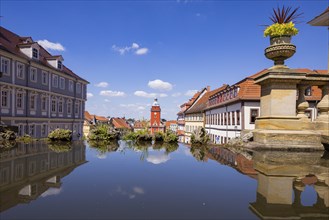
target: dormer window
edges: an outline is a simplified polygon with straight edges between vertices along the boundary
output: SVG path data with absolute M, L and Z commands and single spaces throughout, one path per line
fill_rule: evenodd
M 59 59 L 57 65 L 58 69 L 62 69 L 62 63 Z
M 40 58 L 39 57 L 39 53 L 38 49 L 34 48 L 32 50 L 32 57 L 36 59 Z

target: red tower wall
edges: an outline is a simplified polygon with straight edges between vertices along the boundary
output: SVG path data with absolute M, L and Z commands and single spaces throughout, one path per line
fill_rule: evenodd
M 160 106 L 152 106 L 151 111 L 150 120 L 151 132 L 152 134 L 160 130 L 159 125 L 160 127 L 161 117 L 161 110 Z M 158 124 L 156 125 L 158 126 L 154 126 L 154 123 Z

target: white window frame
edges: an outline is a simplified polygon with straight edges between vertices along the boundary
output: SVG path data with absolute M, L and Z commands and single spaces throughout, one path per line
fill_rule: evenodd
M 48 72 L 46 71 L 42 71 L 42 84 L 44 85 L 48 85 Z
M 30 81 L 33 82 L 37 82 L 37 69 L 33 67 L 30 67 Z
M 47 124 L 41 124 L 41 134 L 42 136 L 46 136 L 47 134 Z
M 64 110 L 64 99 L 62 98 L 61 97 L 58 101 L 58 113 L 63 114 Z
M 51 111 L 52 113 L 56 113 L 57 111 L 57 99 L 56 98 L 52 98 L 51 101 Z M 53 109 L 53 101 L 55 101 L 55 109 Z
M 38 95 L 36 94 L 30 94 L 29 105 L 29 109 L 32 110 L 36 110 L 37 106 L 37 99 Z M 34 100 L 31 99 L 34 98 Z M 32 105 L 33 102 L 33 107 Z
M 26 78 L 24 77 L 25 75 L 25 65 L 23 63 L 17 62 L 16 67 L 16 74 L 17 78 L 22 79 Z
M 41 106 L 40 106 L 42 111 L 47 111 L 47 108 L 48 104 L 47 106 L 48 97 L 46 96 L 41 96 Z M 43 105 L 44 104 L 46 105 Z M 44 107 L 46 108 L 43 108 Z
M 32 58 L 35 59 L 39 59 L 39 50 L 36 48 L 32 48 Z M 34 53 L 36 50 L 36 55 L 37 55 L 35 58 Z
M 72 80 L 69 80 L 69 91 L 72 92 L 73 92 L 74 86 L 74 84 Z
M 1 69 L 0 69 L 3 74 L 4 75 L 9 76 L 10 74 L 10 59 L 3 57 L 1 57 Z M 6 71 L 4 71 L 4 63 L 2 62 L 7 62 L 6 65 Z
M 31 137 L 34 137 L 35 135 L 35 128 L 36 128 L 35 124 L 29 124 L 29 132 L 28 132 Z
M 77 102 L 75 104 L 75 109 L 74 110 L 75 116 L 79 115 L 79 112 L 80 104 L 81 103 Z
M 24 92 L 18 91 L 16 93 L 16 108 L 19 109 L 24 109 L 25 104 L 24 100 L 25 102 L 24 97 Z M 21 106 L 18 105 L 19 101 L 19 99 L 21 99 L 20 102 Z M 21 95 L 21 97 L 18 96 Z
M 60 77 L 59 82 L 60 89 L 64 90 L 65 88 L 65 78 L 64 77 Z
M 72 114 L 72 100 L 69 99 L 67 102 L 67 114 L 70 115 Z
M 81 83 L 77 83 L 76 86 L 76 93 L 79 93 L 80 95 L 81 91 Z
M 63 65 L 61 61 L 59 59 L 57 62 L 57 68 L 61 70 L 62 70 Z
M 1 104 L 1 108 L 6 108 L 7 110 L 10 106 L 10 90 L 8 89 L 1 89 L 1 94 L 0 92 L 1 98 L 0 100 Z M 3 105 L 3 98 L 4 100 L 3 92 L 6 92 L 6 105 Z
M 58 75 L 53 74 L 52 79 L 52 85 L 53 87 L 58 88 L 58 87 L 59 81 L 58 83 L 59 79 L 58 81 Z

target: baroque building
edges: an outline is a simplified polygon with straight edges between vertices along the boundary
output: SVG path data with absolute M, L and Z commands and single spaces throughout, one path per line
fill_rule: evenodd
M 86 93 L 88 81 L 80 77 L 63 64 L 64 58 L 60 55 L 52 55 L 30 37 L 22 37 L 0 26 L 0 70 L 2 73 L 0 80 L 0 122 L 9 125 L 14 125 L 18 126 L 18 135 L 21 136 L 27 134 L 33 137 L 38 138 L 47 137 L 48 133 L 57 128 L 69 129 L 72 130 L 74 139 L 81 137 L 84 119 L 84 114 L 86 97 Z

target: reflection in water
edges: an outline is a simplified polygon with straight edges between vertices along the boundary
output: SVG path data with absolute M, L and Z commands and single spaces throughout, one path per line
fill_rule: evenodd
M 183 145 L 176 145 L 144 143 L 138 143 L 119 141 L 119 143 L 90 143 L 93 149 L 87 152 L 91 162 L 77 171 L 61 184 L 61 179 L 72 172 L 76 167 L 86 162 L 85 147 L 82 143 L 72 146 L 49 146 L 38 142 L 32 145 L 21 145 L 11 150 L 0 153 L 0 191 L 1 219 L 20 218 L 37 218 L 90 219 L 94 218 L 115 219 L 157 219 L 181 219 L 257 219 L 328 219 L 329 207 L 329 162 L 327 155 L 317 152 L 298 153 L 294 152 L 256 151 L 199 146 L 190 148 Z M 114 156 L 101 162 L 93 155 L 106 157 L 110 152 Z M 36 198 L 40 198 L 32 204 L 24 206 L 15 206 L 21 203 L 28 203 Z M 53 210 L 54 205 L 63 212 Z M 141 164 L 140 159 L 147 162 Z
M 198 145 L 196 146 L 192 146 L 190 147 L 190 151 L 194 158 L 198 161 L 203 161 L 203 162 L 207 161 L 208 158 L 207 155 L 209 149 L 207 145 Z
M 0 181 L 0 213 L 20 203 L 27 203 L 38 198 L 39 196 L 44 197 L 60 194 L 62 190 L 61 183 L 61 179 L 69 174 L 77 167 L 86 162 L 85 153 L 85 145 L 79 142 L 69 146 L 52 145 L 49 147 L 47 143 L 41 142 L 36 142 L 32 144 L 27 144 L 19 143 L 18 146 L 7 151 L 0 153 L 0 172 L 1 176 Z
M 116 141 L 88 141 L 89 146 L 92 148 L 96 149 L 98 153 L 97 157 L 100 159 L 103 159 L 107 158 L 107 153 L 111 152 L 115 152 L 117 151 L 119 147 L 119 143 Z
M 250 204 L 250 209 L 257 215 L 263 219 L 274 218 L 290 218 L 299 219 L 303 218 L 324 219 L 329 219 L 329 161 L 322 156 L 322 152 L 309 152 L 305 153 L 287 152 L 255 152 L 253 157 L 255 169 L 259 172 L 258 177 L 257 197 L 256 201 Z M 312 195 L 307 195 L 304 192 L 306 186 L 314 188 L 310 192 L 315 193 Z M 312 202 L 302 201 L 315 197 L 316 201 Z

